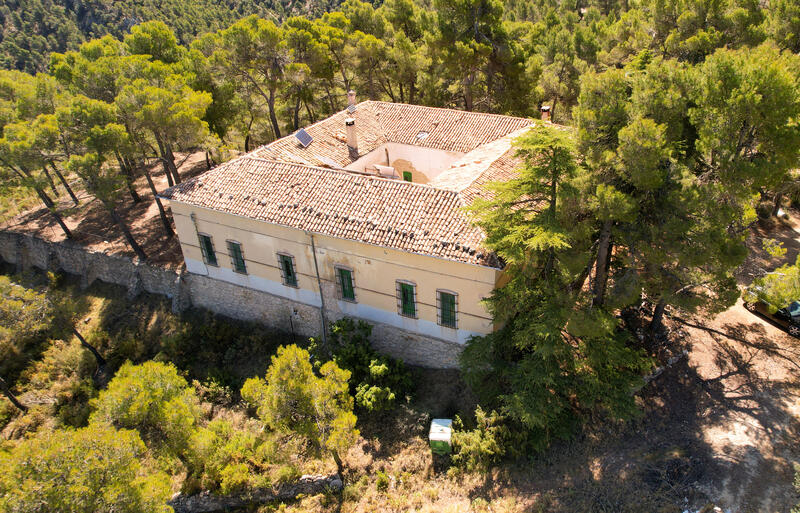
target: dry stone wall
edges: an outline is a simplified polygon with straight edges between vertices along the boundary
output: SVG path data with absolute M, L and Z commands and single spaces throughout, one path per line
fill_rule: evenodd
M 319 336 L 321 325 L 321 309 L 264 292 L 183 271 L 177 271 L 136 261 L 124 256 L 114 256 L 92 251 L 72 241 L 52 242 L 27 234 L 0 230 L 0 260 L 16 265 L 18 272 L 34 268 L 44 271 L 60 271 L 79 276 L 83 287 L 88 287 L 96 280 L 126 287 L 129 298 L 133 298 L 143 291 L 172 298 L 172 311 L 180 312 L 191 306 L 201 307 L 232 318 L 258 322 L 302 337 Z M 380 323 L 374 323 L 372 342 L 376 349 L 413 365 L 437 368 L 457 368 L 461 346 L 455 343 L 428 337 Z M 334 321 L 343 316 L 336 306 L 335 287 L 326 283 L 323 287 L 326 305 L 326 321 Z

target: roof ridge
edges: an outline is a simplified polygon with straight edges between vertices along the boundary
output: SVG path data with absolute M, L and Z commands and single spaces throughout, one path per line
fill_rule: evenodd
M 366 100 L 361 103 L 371 103 L 385 105 L 404 106 L 422 109 L 444 111 L 459 113 L 466 115 L 486 116 L 490 117 L 505 118 L 519 120 L 535 121 L 535 119 L 521 116 L 514 116 L 503 114 L 471 111 L 453 108 L 429 106 L 425 105 L 414 104 L 398 102 L 393 102 L 378 100 Z
M 288 166 L 293 166 L 328 172 L 360 177 L 383 182 L 405 184 L 402 186 L 409 186 L 420 187 L 432 190 L 441 191 L 458 195 L 457 191 L 453 191 L 445 188 L 437 187 L 426 184 L 377 176 L 367 173 L 343 168 L 337 169 L 292 162 L 288 162 L 256 156 L 251 156 L 249 154 L 239 157 L 239 159 L 246 159 L 263 162 Z

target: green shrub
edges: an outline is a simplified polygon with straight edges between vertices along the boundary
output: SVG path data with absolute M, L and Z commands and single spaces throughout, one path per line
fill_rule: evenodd
M 475 413 L 477 427 L 471 430 L 464 430 L 462 420 L 457 416 L 454 423 L 451 441 L 453 446 L 452 462 L 458 468 L 468 472 L 485 471 L 499 462 L 506 453 L 506 449 L 510 436 L 510 432 L 504 424 L 504 420 L 497 412 L 493 411 L 487 415 L 479 405 Z
M 349 381 L 351 392 L 354 396 L 356 407 L 368 411 L 380 411 L 392 408 L 398 398 L 404 398 L 412 391 L 412 381 L 410 373 L 403 362 L 378 353 L 374 350 L 369 341 L 373 326 L 363 321 L 355 321 L 349 318 L 344 318 L 332 324 L 329 337 L 333 359 L 340 367 L 351 371 L 351 377 Z M 320 350 L 315 353 L 319 357 Z
M 85 513 L 108 513 L 124 511 L 130 513 L 144 513 L 173 511 L 165 504 L 170 494 L 168 477 L 164 473 L 149 474 L 141 463 L 146 456 L 146 448 L 135 431 L 117 430 L 102 424 L 96 424 L 83 429 L 44 431 L 22 442 L 8 453 L 0 452 L 0 510 L 23 513 L 43 511 Z
M 353 399 L 348 392 L 349 371 L 340 369 L 334 361 L 323 363 L 316 374 L 313 369 L 309 352 L 295 345 L 278 348 L 264 379 L 254 378 L 247 380 L 242 390 L 242 398 L 256 409 L 260 419 L 275 430 L 296 433 L 309 441 L 314 449 L 330 453 L 341 473 L 342 465 L 340 455 L 345 453 L 358 439 L 359 433 L 355 427 L 357 419 L 353 411 Z
M 248 487 L 269 485 L 269 480 L 264 478 L 263 472 L 270 463 L 270 459 L 274 453 L 272 447 L 266 451 L 260 449 L 265 445 L 271 445 L 260 436 L 252 432 L 234 427 L 230 422 L 223 420 L 214 420 L 205 428 L 197 429 L 191 436 L 186 458 L 186 463 L 193 480 L 198 480 L 203 488 L 209 490 L 219 490 L 224 494 L 239 492 Z
M 16 414 L 18 410 L 4 397 L 0 397 L 0 431 L 6 427 Z
M 243 491 L 249 483 L 249 469 L 247 465 L 243 463 L 239 463 L 225 466 L 220 473 L 220 492 L 226 495 Z
M 199 409 L 195 393 L 173 365 L 149 361 L 139 365 L 132 365 L 129 361 L 121 367 L 106 389 L 91 403 L 95 410 L 91 417 L 92 422 L 106 422 L 118 427 L 138 430 L 144 440 L 155 447 L 167 449 L 174 454 L 180 454 L 184 451 L 195 428 L 199 415 Z
M 385 492 L 389 489 L 390 480 L 389 476 L 383 471 L 378 471 L 377 475 L 376 484 L 376 489 L 380 492 Z
M 299 469 L 294 465 L 290 464 L 286 464 L 280 466 L 274 474 L 273 479 L 276 485 L 297 481 L 301 476 Z

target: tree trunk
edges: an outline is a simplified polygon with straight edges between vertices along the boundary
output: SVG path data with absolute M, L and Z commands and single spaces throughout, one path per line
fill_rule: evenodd
M 126 161 L 119 153 L 114 152 L 125 180 L 127 188 L 132 200 L 134 204 L 141 202 L 142 200 L 134 186 L 134 176 L 132 167 L 130 166 L 130 162 Z
M 57 222 L 68 239 L 72 239 L 73 237 L 70 230 L 68 228 L 60 215 L 56 210 L 54 202 L 49 198 L 43 190 L 38 187 L 35 188 L 37 194 L 48 209 Z
M 774 203 L 772 211 L 772 216 L 777 216 L 782 204 L 783 194 L 781 193 L 776 193 L 774 199 Z
M 473 75 L 465 78 L 463 85 L 463 91 L 466 111 L 473 111 L 473 106 L 472 83 L 474 79 Z
M 610 260 L 611 250 L 611 236 L 612 220 L 606 220 L 602 225 L 598 247 L 598 251 L 594 284 L 593 291 L 593 305 L 599 307 L 604 304 L 605 294 L 608 278 L 608 268 Z
M 298 97 L 295 104 L 293 112 L 293 119 L 294 129 L 295 131 L 299 129 L 299 112 L 301 105 L 301 101 L 299 97 L 298 95 Z
M 343 475 L 343 469 L 344 467 L 342 462 L 339 456 L 337 451 L 332 451 L 332 455 L 337 467 L 337 471 L 340 477 L 344 476 Z
M 0 389 L 13 405 L 23 412 L 27 412 L 28 408 L 24 405 L 15 397 L 2 377 L 0 377 Z
M 666 304 L 663 299 L 658 301 L 654 310 L 653 316 L 650 324 L 649 329 L 651 333 L 656 333 L 662 328 L 663 324 L 663 317 Z
M 77 329 L 73 326 L 71 329 L 73 333 L 78 339 L 83 347 L 87 349 L 92 353 L 96 360 L 99 369 L 105 368 L 106 361 L 93 346 L 89 344 Z
M 279 125 L 275 111 L 275 91 L 270 89 L 269 93 L 269 97 L 267 101 L 270 121 L 271 122 L 275 137 L 277 139 L 281 137 L 281 133 Z
M 148 170 L 145 167 L 145 176 L 158 208 L 160 217 L 163 224 L 168 237 L 172 237 L 174 234 L 171 224 L 167 216 L 164 208 L 162 203 L 160 199 L 156 188 Z
M 165 150 L 165 155 L 167 162 L 168 167 L 172 173 L 175 181 L 176 185 L 181 183 L 182 181 L 177 168 L 175 164 L 175 159 L 171 145 L 172 144 L 166 143 L 164 144 Z
M 50 187 L 53 192 L 55 197 L 58 198 L 60 195 L 58 191 L 54 181 L 52 177 L 48 171 L 46 166 L 42 166 L 42 170 Z
M 133 237 L 127 225 L 119 215 L 115 208 L 112 207 L 108 209 L 113 220 L 123 233 L 124 237 L 135 253 L 141 260 L 146 260 L 147 256 L 141 247 Z
M 168 182 L 168 186 L 171 187 L 175 185 L 174 180 L 167 164 L 166 160 L 162 159 L 161 161 L 163 170 Z
M 67 181 L 63 175 L 58 169 L 53 162 L 49 162 L 54 172 L 64 187 L 68 194 L 71 198 L 76 206 L 80 203 L 74 192 Z

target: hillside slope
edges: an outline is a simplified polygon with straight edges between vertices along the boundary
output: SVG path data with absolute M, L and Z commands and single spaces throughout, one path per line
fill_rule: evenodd
M 45 71 L 49 61 L 49 53 L 74 49 L 84 40 L 108 34 L 120 37 L 134 25 L 149 20 L 161 20 L 173 29 L 181 42 L 186 44 L 199 34 L 220 29 L 245 16 L 253 14 L 277 20 L 299 14 L 317 16 L 338 5 L 340 0 L 174 0 L 167 2 L 156 0 L 3 0 L 0 6 L 0 67 L 31 72 Z

